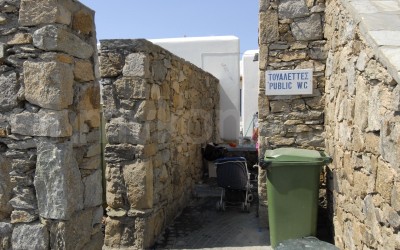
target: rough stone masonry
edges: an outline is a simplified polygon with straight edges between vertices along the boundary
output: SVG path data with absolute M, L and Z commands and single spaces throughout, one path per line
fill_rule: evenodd
M 259 157 L 262 158 L 266 149 L 272 149 L 280 147 L 296 147 L 314 149 L 324 149 L 324 117 L 325 69 L 326 53 L 324 49 L 326 42 L 323 36 L 323 28 L 325 4 L 324 0 L 313 1 L 307 0 L 286 0 L 274 1 L 260 0 L 259 21 L 259 42 L 260 50 L 259 65 L 260 69 L 259 110 L 259 140 L 260 144 Z M 288 69 L 313 69 L 313 94 L 309 95 L 285 96 L 265 96 L 265 70 L 286 70 Z M 266 171 L 259 168 L 259 191 L 260 203 L 259 207 L 260 221 L 263 226 L 268 226 L 267 212 Z
M 101 249 L 103 242 L 103 235 L 101 231 L 101 220 L 103 215 L 99 133 L 100 119 L 100 101 L 99 88 L 94 69 L 97 58 L 94 13 L 78 2 L 71 0 L 0 0 L 0 197 L 0 249 Z
M 400 249 L 400 179 L 399 175 L 400 143 L 400 121 L 399 117 L 400 105 L 400 86 L 398 82 L 398 64 L 391 64 L 382 59 L 381 50 L 398 50 L 398 46 L 376 46 L 369 37 L 372 32 L 379 33 L 393 32 L 391 24 L 399 15 L 393 13 L 394 8 L 399 10 L 398 2 L 387 3 L 378 1 L 353 1 L 352 5 L 357 8 L 351 9 L 347 1 L 327 1 L 325 36 L 328 40 L 327 46 L 328 54 L 326 73 L 326 106 L 325 110 L 326 150 L 335 160 L 330 166 L 332 172 L 329 189 L 332 194 L 331 204 L 334 229 L 335 243 L 340 249 Z M 384 43 L 392 43 L 394 38 L 387 37 Z M 359 14 L 364 17 L 360 20 Z M 392 67 L 395 71 L 389 72 Z
M 155 239 L 188 203 L 192 195 L 194 184 L 202 179 L 203 170 L 202 147 L 208 142 L 218 139 L 219 82 L 217 78 L 156 45 L 144 40 L 102 40 L 99 58 L 105 123 L 105 148 L 104 152 L 106 165 L 107 216 L 105 232 L 105 249 L 123 248 L 142 249 L 152 247 Z

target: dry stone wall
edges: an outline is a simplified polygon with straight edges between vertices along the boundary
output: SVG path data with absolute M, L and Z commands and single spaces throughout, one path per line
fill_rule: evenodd
M 165 50 L 145 40 L 104 40 L 100 42 L 100 68 L 106 137 L 105 153 L 107 192 L 107 211 L 105 249 L 120 248 L 142 249 L 150 247 L 161 232 L 187 204 L 191 195 L 195 182 L 202 178 L 203 170 L 201 148 L 206 143 L 217 139 L 218 124 L 217 113 L 219 100 L 218 79 Z
M 94 72 L 96 57 L 96 38 L 93 12 L 78 2 L 71 0 L 0 0 L 0 197 L 0 249 L 100 249 L 103 243 L 103 234 L 100 229 L 103 211 L 100 160 L 99 128 L 100 124 L 100 91 Z
M 260 48 L 259 65 L 260 69 L 259 114 L 259 157 L 263 157 L 265 150 L 283 147 L 294 147 L 314 149 L 324 149 L 324 98 L 325 80 L 324 73 L 327 54 L 324 49 L 326 42 L 323 35 L 323 28 L 325 4 L 325 0 L 260 0 L 259 23 L 259 44 Z M 286 70 L 289 69 L 313 69 L 313 94 L 298 96 L 265 96 L 265 71 L 270 70 Z M 259 169 L 260 220 L 262 224 L 267 227 L 266 170 Z
M 326 12 L 326 24 L 325 35 L 328 39 L 328 55 L 326 73 L 327 78 L 326 87 L 326 151 L 333 156 L 333 162 L 330 166 L 332 173 L 332 179 L 330 183 L 330 190 L 333 195 L 332 205 L 335 236 L 335 244 L 342 249 L 400 249 L 399 231 L 400 223 L 400 181 L 399 168 L 400 148 L 399 144 L 400 134 L 399 104 L 400 96 L 400 86 L 387 69 L 390 65 L 383 64 L 373 46 L 366 38 L 366 33 L 360 28 L 360 24 L 348 10 L 342 5 L 343 1 L 329 1 Z M 386 27 L 379 27 L 380 31 Z M 368 8 L 369 12 L 375 9 Z

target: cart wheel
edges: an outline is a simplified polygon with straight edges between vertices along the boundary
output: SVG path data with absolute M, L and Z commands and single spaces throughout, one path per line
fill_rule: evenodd
M 250 203 L 247 203 L 246 206 L 246 212 L 249 213 L 250 213 Z
M 248 194 L 247 198 L 247 202 L 250 203 L 253 201 L 253 195 L 252 194 Z
M 225 203 L 223 200 L 221 203 L 221 207 L 222 211 L 225 211 L 226 209 Z

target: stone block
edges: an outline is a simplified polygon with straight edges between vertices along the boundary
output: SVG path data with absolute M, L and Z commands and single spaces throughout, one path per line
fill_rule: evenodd
M 268 104 L 270 104 L 270 111 L 273 113 L 288 112 L 290 111 L 290 107 L 288 102 L 280 101 L 272 101 Z
M 135 246 L 135 225 L 135 218 L 125 218 L 121 219 L 117 218 L 107 217 L 106 221 L 105 234 L 104 246 L 103 248 L 107 249 L 107 247 L 112 249 L 113 248 L 120 248 L 129 247 L 135 249 L 142 249 L 141 247 L 137 248 Z
M 33 210 L 37 209 L 37 201 L 35 191 L 33 187 L 30 187 L 16 186 L 13 190 L 14 197 L 8 202 L 13 206 L 14 209 L 18 209 Z
M 379 223 L 376 215 L 376 211 L 371 195 L 367 195 L 365 199 L 364 200 L 364 204 L 363 211 L 366 215 L 365 224 L 367 228 L 369 228 L 374 239 L 375 240 L 381 241 L 382 240 L 381 231 L 381 227 Z
M 161 89 L 159 85 L 157 84 L 153 84 L 151 85 L 150 96 L 152 100 L 159 100 L 161 97 Z
M 17 45 L 28 44 L 32 43 L 32 36 L 31 34 L 23 33 L 16 33 L 13 38 L 6 44 L 11 45 Z
M 125 165 L 123 168 L 123 174 L 124 180 L 127 190 L 127 197 L 131 208 L 138 209 L 147 209 L 153 207 L 153 170 L 151 161 L 139 161 L 133 164 Z
M 0 76 L 0 92 L 2 93 L 0 96 L 0 110 L 1 112 L 5 112 L 9 111 L 18 106 L 18 92 L 20 88 L 20 86 L 17 80 L 17 76 L 16 73 L 11 71 L 11 72 L 2 73 Z
M 115 145 L 107 144 L 105 148 L 105 151 L 104 156 L 106 161 L 109 162 L 116 163 L 126 161 L 131 161 L 135 160 L 135 156 L 137 153 L 136 147 L 134 145 L 128 144 L 121 144 Z
M 362 77 L 358 77 L 357 80 L 356 85 L 355 106 L 355 110 L 365 110 L 365 108 L 369 106 L 369 87 L 366 81 Z M 355 125 L 357 125 L 364 132 L 368 125 L 368 118 L 369 120 L 368 112 L 354 112 L 354 119 Z
M 84 208 L 93 207 L 98 206 L 102 204 L 102 198 L 103 193 L 102 184 L 102 170 L 98 170 L 94 172 L 94 173 L 83 179 L 84 189 Z
M 72 135 L 72 128 L 69 122 L 67 110 L 59 111 L 55 111 L 42 109 L 37 113 L 23 112 L 12 116 L 10 122 L 11 128 L 11 132 L 17 134 L 32 136 L 38 136 L 61 137 L 67 137 Z
M 380 87 L 381 86 L 372 86 L 370 90 L 370 95 L 368 101 L 368 126 L 366 130 L 369 132 L 372 131 L 379 131 L 381 128 L 382 115 L 381 114 L 381 99 L 380 101 L 382 91 Z
M 56 110 L 60 110 L 66 108 L 73 103 L 73 84 L 74 80 L 72 67 L 68 64 L 57 62 L 32 62 L 28 61 L 23 64 L 24 72 L 25 96 L 26 100 L 33 104 L 37 105 L 41 107 Z
M 122 173 L 120 168 L 107 164 L 105 176 L 106 178 L 106 191 L 107 195 L 106 197 L 107 205 L 112 208 L 116 209 L 124 207 L 126 199 L 126 187 L 125 187 L 123 178 Z
M 44 140 L 38 143 L 38 152 L 36 168 L 36 175 L 34 180 L 34 184 L 37 192 L 39 212 L 40 216 L 49 219 L 54 219 L 69 220 L 74 212 L 83 209 L 83 197 L 84 189 L 80 172 L 75 159 L 71 142 L 55 144 Z
M 391 198 L 392 189 L 394 184 L 394 177 L 396 176 L 396 172 L 390 165 L 385 162 L 380 158 L 379 157 L 378 164 L 376 183 L 376 190 L 382 197 L 385 201 L 389 203 Z
M 76 109 L 80 111 L 81 115 L 85 112 L 89 112 L 93 110 L 94 110 L 99 113 L 100 105 L 100 86 L 93 82 L 91 83 L 81 84 L 77 86 L 75 86 L 75 101 Z
M 49 249 L 49 245 L 50 239 L 48 230 L 45 225 L 38 223 L 33 223 L 31 224 L 20 224 L 15 227 L 12 234 L 12 249 L 18 250 L 35 249 Z
M 13 186 L 10 180 L 11 164 L 8 159 L 7 159 L 1 155 L 0 156 L 0 220 L 7 218 L 10 214 L 12 210 L 12 208 L 9 202 L 12 196 L 12 192 Z
M 75 62 L 74 71 L 74 76 L 76 81 L 81 82 L 85 82 L 92 81 L 95 79 L 94 74 L 93 65 L 91 61 L 87 60 L 78 60 Z
M 134 54 L 130 54 L 126 57 L 125 62 L 122 73 L 123 73 L 123 76 L 128 77 L 145 77 L 145 78 L 149 77 L 149 62 L 146 54 L 140 53 L 132 53 Z
M 117 76 L 122 73 L 122 69 L 124 65 L 123 59 L 121 55 L 116 53 L 103 53 L 99 56 L 100 68 L 100 73 L 101 77 L 113 77 Z
M 397 180 L 394 184 L 391 194 L 391 202 L 393 209 L 395 209 L 398 213 L 400 210 L 400 182 L 398 181 Z
M 93 34 L 95 30 L 94 23 L 94 13 L 93 13 L 86 9 L 82 9 L 73 14 L 72 28 L 77 31 L 81 33 L 86 35 Z
M 399 143 L 400 137 L 400 118 L 396 116 L 388 120 L 383 120 L 382 128 L 380 134 L 380 142 L 379 147 L 381 155 L 384 160 L 389 162 L 392 166 L 397 168 L 400 167 L 399 156 L 400 158 L 400 147 Z
M 321 17 L 319 14 L 313 14 L 309 17 L 297 20 L 294 21 L 291 25 L 292 33 L 296 40 L 304 41 L 308 41 L 317 40 L 323 39 L 323 31 Z
M 259 27 L 260 32 L 259 36 L 260 40 L 260 44 L 265 44 L 273 42 L 278 41 L 279 37 L 279 32 L 278 15 L 277 11 L 269 9 L 265 12 L 263 12 L 259 14 L 260 24 L 260 29 Z
M 21 2 L 19 14 L 19 24 L 23 26 L 35 26 L 40 24 L 44 24 L 57 23 L 69 25 L 71 21 L 71 13 L 67 9 L 60 5 L 57 0 L 40 0 L 34 1 L 26 0 L 22 0 Z
M 35 31 L 33 35 L 33 43 L 35 47 L 48 51 L 58 51 L 63 52 L 82 59 L 87 59 L 92 56 L 94 52 L 94 48 L 89 44 L 82 40 L 78 37 L 65 28 L 52 25 L 47 25 Z
M 76 213 L 67 221 L 59 221 L 49 222 L 50 226 L 49 230 L 50 232 L 50 249 L 85 249 L 84 246 L 90 241 L 92 232 L 93 231 L 92 224 L 92 210 L 88 209 Z
M 0 249 L 4 249 L 6 250 L 11 249 L 11 240 L 12 236 L 13 226 L 11 223 L 5 222 L 0 222 Z
M 148 101 L 143 101 L 141 102 L 135 115 L 135 118 L 139 120 L 137 121 L 151 121 L 155 119 L 157 114 L 157 110 L 154 101 L 146 100 Z
M 304 1 L 292 0 L 281 0 L 279 3 L 278 8 L 279 18 L 282 19 L 290 19 L 302 17 L 305 17 L 309 15 L 309 10 L 305 2 Z
M 146 144 L 149 138 L 150 138 L 150 134 L 149 127 L 145 124 L 130 122 L 127 121 L 122 118 L 115 118 L 110 121 L 106 126 L 106 134 L 108 142 L 112 144 L 126 143 L 133 144 Z
M 11 214 L 11 223 L 15 224 L 20 223 L 29 223 L 34 221 L 38 219 L 38 214 L 34 213 L 33 211 L 27 210 L 14 210 Z
M 168 69 L 164 66 L 164 62 L 162 61 L 156 61 L 152 63 L 151 67 L 152 71 L 152 75 L 155 82 L 161 85 L 165 80 L 167 75 Z
M 148 99 L 149 97 L 150 91 L 150 87 L 151 85 L 147 83 L 145 79 L 137 77 L 123 77 L 119 79 L 117 79 L 114 83 L 114 84 L 116 88 L 116 92 L 119 98 L 124 99 Z

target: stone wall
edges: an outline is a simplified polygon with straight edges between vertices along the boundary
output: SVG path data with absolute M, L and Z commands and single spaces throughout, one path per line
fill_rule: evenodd
M 260 77 L 259 106 L 259 157 L 262 158 L 266 149 L 272 149 L 282 147 L 293 147 L 315 149 L 324 149 L 324 96 L 325 80 L 324 75 L 326 56 L 324 48 L 326 42 L 323 36 L 323 28 L 325 4 L 325 0 L 279 0 L 260 0 L 259 25 L 259 46 L 260 52 L 259 57 Z M 287 69 L 313 69 L 313 94 L 298 96 L 265 96 L 265 70 L 285 70 Z M 266 170 L 259 169 L 260 220 L 263 226 L 267 226 Z
M 99 137 L 99 88 L 94 76 L 94 63 L 96 59 L 96 41 L 94 21 L 94 13 L 76 1 L 68 0 L 1 0 L 0 5 L 0 194 L 0 249 L 101 249 L 103 237 L 101 230 L 102 208 L 102 194 Z
M 219 100 L 218 81 L 215 77 L 152 43 L 140 40 L 104 40 L 100 42 L 100 67 L 106 136 L 107 142 L 105 150 L 107 193 L 107 211 L 105 249 L 118 248 L 131 248 L 140 249 L 150 247 L 161 232 L 187 204 L 191 195 L 195 182 L 202 178 L 203 170 L 201 148 L 206 143 L 217 139 L 218 124 L 217 113 Z
M 400 134 L 399 102 L 400 98 L 400 85 L 394 79 L 395 75 L 389 74 L 387 69 L 392 65 L 385 65 L 379 59 L 378 52 L 366 37 L 367 33 L 361 28 L 360 22 L 341 4 L 346 1 L 329 1 L 326 12 L 326 24 L 325 35 L 328 39 L 327 49 L 329 49 L 326 72 L 327 79 L 326 86 L 326 151 L 333 156 L 333 162 L 330 166 L 332 179 L 329 186 L 333 196 L 332 202 L 335 237 L 335 244 L 342 249 L 400 249 L 400 215 L 400 181 L 399 168 L 400 148 L 399 144 Z M 369 17 L 376 18 L 372 13 L 378 6 L 367 8 Z M 367 1 L 358 5 L 360 9 Z M 382 25 L 379 30 L 386 29 Z

